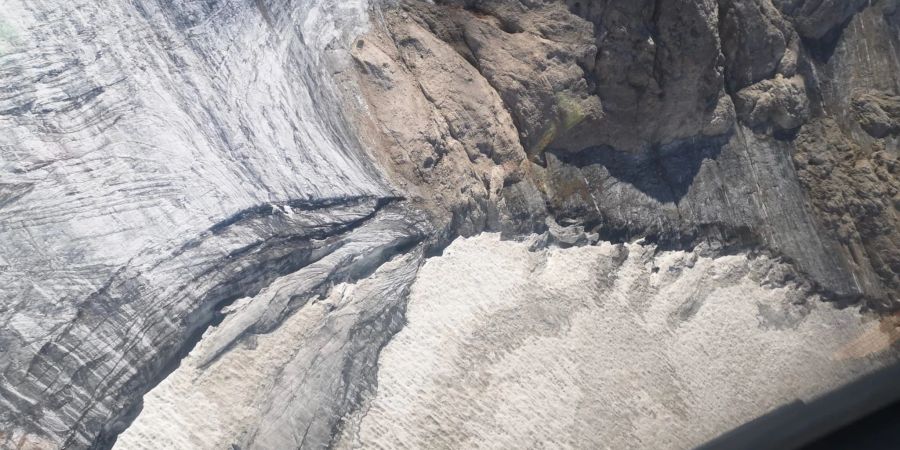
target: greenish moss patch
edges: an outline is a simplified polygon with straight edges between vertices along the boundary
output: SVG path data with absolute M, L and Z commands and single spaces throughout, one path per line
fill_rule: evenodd
M 556 119 L 549 124 L 539 139 L 528 153 L 534 158 L 541 155 L 545 150 L 560 134 L 572 129 L 584 120 L 586 117 L 583 107 L 577 98 L 565 92 L 560 92 L 555 95 L 556 104 L 558 113 Z
M 586 115 L 578 99 L 565 92 L 556 93 L 556 100 L 559 111 L 559 119 L 562 130 L 567 131 L 573 128 L 584 120 Z

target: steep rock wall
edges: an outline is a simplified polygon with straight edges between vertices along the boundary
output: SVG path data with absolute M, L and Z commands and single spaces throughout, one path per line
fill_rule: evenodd
M 364 132 L 395 176 L 414 186 L 429 186 L 449 172 L 463 181 L 466 192 L 429 197 L 424 203 L 454 208 L 479 198 L 496 198 L 485 208 L 486 224 L 513 233 L 541 229 L 546 213 L 565 223 L 578 222 L 606 237 L 620 240 L 645 235 L 670 245 L 688 245 L 704 240 L 763 246 L 790 259 L 829 295 L 850 299 L 865 297 L 871 307 L 893 308 L 898 298 L 896 101 L 898 76 L 896 2 L 789 2 L 757 0 L 650 2 L 619 1 L 529 2 L 486 0 L 423 2 L 407 0 L 383 6 L 379 25 L 359 40 L 353 50 L 362 91 L 370 109 L 359 120 L 373 122 Z M 513 123 L 521 148 L 514 147 L 497 179 L 491 177 L 498 165 L 477 151 L 488 147 L 467 135 L 395 145 L 398 130 L 420 111 L 419 103 L 396 101 L 395 93 L 404 98 L 419 99 L 432 114 L 466 122 L 468 128 L 489 129 L 489 123 Z M 491 108 L 465 108 L 456 92 L 471 92 Z M 450 63 L 467 75 L 447 80 L 438 74 Z M 467 117 L 451 112 L 455 108 L 466 109 Z

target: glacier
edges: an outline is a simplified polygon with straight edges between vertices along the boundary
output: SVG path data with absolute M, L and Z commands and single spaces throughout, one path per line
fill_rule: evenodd
M 646 448 L 695 446 L 795 399 L 809 400 L 896 361 L 900 302 L 900 4 L 895 0 L 852 1 L 754 0 L 599 0 L 530 2 L 514 0 L 4 0 L 0 13 L 0 449 L 433 448 L 541 446 Z

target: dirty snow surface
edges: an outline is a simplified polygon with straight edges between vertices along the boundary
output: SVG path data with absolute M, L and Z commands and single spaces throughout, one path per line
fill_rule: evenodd
M 650 245 L 601 243 L 595 246 L 530 251 L 528 242 L 501 241 L 496 234 L 456 240 L 441 256 L 426 262 L 411 290 L 406 326 L 380 354 L 377 393 L 352 417 L 347 418 L 338 446 L 348 448 L 690 448 L 794 399 L 810 399 L 883 364 L 876 352 L 884 342 L 876 321 L 851 308 L 840 310 L 792 284 L 787 266 L 766 257 L 741 254 L 714 257 L 676 251 L 658 251 Z

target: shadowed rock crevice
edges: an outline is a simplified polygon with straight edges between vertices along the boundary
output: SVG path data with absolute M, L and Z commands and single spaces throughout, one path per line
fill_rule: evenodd
M 616 150 L 612 148 L 590 148 L 574 153 L 549 151 L 561 162 L 581 169 L 594 165 L 603 166 L 610 175 L 620 182 L 628 184 L 660 203 L 679 203 L 689 190 L 704 161 L 715 161 L 728 139 L 724 138 L 707 138 L 676 143 L 655 147 L 646 153 L 636 153 Z

